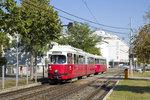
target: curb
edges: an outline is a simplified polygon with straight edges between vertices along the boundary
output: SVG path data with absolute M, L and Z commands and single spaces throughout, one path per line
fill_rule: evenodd
M 36 82 L 38 83 L 34 83 L 26 85 L 25 85 L 14 87 L 3 89 L 0 90 L 0 94 L 3 93 L 9 92 L 21 89 L 23 89 L 35 86 L 40 85 L 41 85 L 41 82 Z
M 119 83 L 119 79 L 113 87 L 108 93 L 102 100 L 107 100 L 107 99 L 113 91 L 118 84 Z

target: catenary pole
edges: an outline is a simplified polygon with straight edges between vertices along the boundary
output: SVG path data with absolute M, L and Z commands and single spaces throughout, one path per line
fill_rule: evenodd
M 19 42 L 18 37 L 18 33 L 17 35 L 17 62 L 16 75 L 16 86 L 18 86 L 18 70 L 19 72 L 18 63 L 18 40 Z
M 4 86 L 4 79 L 5 81 L 4 76 L 5 78 L 4 73 L 4 65 L 2 65 L 2 89 L 6 88 Z M 3 46 L 2 44 L 2 57 L 4 57 Z
M 45 68 L 44 70 L 45 65 L 44 61 L 45 62 L 44 54 L 42 60 L 43 72 L 43 81 L 44 79 L 44 72 Z
M 35 67 L 35 82 L 37 82 L 37 64 Z
M 130 49 L 129 53 L 130 65 L 130 73 L 132 77 L 133 75 L 133 71 L 132 58 L 132 18 L 130 18 Z
M 28 63 L 26 63 L 26 72 L 27 70 L 26 75 L 26 83 L 28 86 Z
M 4 89 L 4 76 L 5 78 L 4 74 L 4 69 L 5 71 L 4 66 L 3 64 L 2 69 L 2 89 Z

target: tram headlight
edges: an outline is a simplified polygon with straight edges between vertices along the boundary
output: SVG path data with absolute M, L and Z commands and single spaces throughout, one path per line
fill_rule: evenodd
M 49 70 L 51 70 L 51 66 L 49 66 Z
M 59 71 L 57 70 L 53 71 L 56 73 Z

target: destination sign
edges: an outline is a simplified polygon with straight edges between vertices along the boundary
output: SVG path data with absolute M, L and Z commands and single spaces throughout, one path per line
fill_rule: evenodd
M 52 54 L 62 54 L 62 52 L 60 51 L 53 51 Z

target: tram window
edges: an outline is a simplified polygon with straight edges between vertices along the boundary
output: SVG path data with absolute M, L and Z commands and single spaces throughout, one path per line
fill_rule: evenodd
M 90 57 L 88 59 L 88 64 L 94 64 L 94 58 Z
M 104 65 L 104 60 L 102 58 L 102 65 Z
M 104 64 L 106 65 L 106 60 L 104 60 Z
M 95 59 L 95 64 L 99 64 L 99 59 Z
M 77 60 L 77 64 L 79 64 L 79 55 L 77 55 L 76 62 Z
M 72 55 L 73 54 L 69 53 L 67 55 L 67 60 L 68 64 L 72 64 Z
M 52 55 L 50 58 L 51 64 L 64 64 L 66 61 L 66 57 L 63 55 Z
M 89 58 L 87 58 L 87 62 L 89 65 Z
M 100 60 L 100 64 L 102 65 L 103 64 L 103 60 L 101 58 Z
M 80 55 L 79 56 L 79 64 L 85 64 L 85 60 L 84 56 Z
M 100 64 L 100 59 L 98 59 L 98 64 Z
M 75 53 L 74 56 L 74 64 L 77 64 L 77 57 Z
M 79 57 L 78 64 L 82 64 L 82 56 L 79 55 Z
M 83 59 L 83 64 L 85 64 L 85 56 Z
M 50 53 L 48 56 L 49 61 L 50 60 L 52 55 Z
M 106 60 L 104 59 L 100 59 L 100 64 L 105 65 L 106 64 Z
M 94 58 L 91 58 L 91 63 L 94 64 Z

